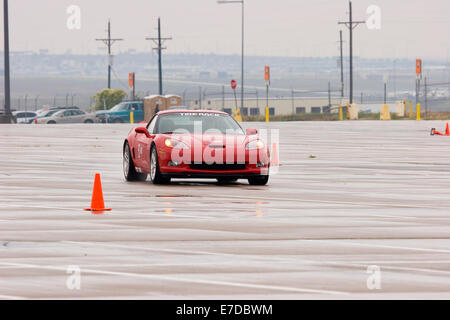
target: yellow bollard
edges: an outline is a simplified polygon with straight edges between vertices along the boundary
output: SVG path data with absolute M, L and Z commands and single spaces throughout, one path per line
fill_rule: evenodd
M 132 112 L 130 112 L 130 123 L 133 124 L 134 124 L 134 113 Z
M 343 109 L 341 104 L 339 107 L 339 120 L 342 121 L 343 121 Z
M 270 122 L 270 116 L 269 109 L 268 106 L 265 110 L 265 120 L 266 122 Z
M 420 121 L 421 119 L 420 103 L 418 104 L 417 105 L 416 114 L 417 116 L 416 120 Z
M 232 117 L 236 120 L 234 121 L 241 122 L 243 121 L 241 113 L 239 109 L 235 109 L 234 112 L 234 116 Z
M 412 119 L 413 117 L 412 105 L 412 101 L 409 101 L 409 118 Z

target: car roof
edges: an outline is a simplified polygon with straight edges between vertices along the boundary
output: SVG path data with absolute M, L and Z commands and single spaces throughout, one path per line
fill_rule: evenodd
M 228 115 L 228 113 L 220 111 L 214 110 L 198 110 L 180 109 L 174 109 L 170 110 L 166 110 L 158 112 L 158 115 L 176 113 L 214 113 Z

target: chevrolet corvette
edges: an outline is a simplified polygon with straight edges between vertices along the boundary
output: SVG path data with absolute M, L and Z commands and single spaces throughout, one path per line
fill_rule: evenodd
M 269 149 L 266 143 L 259 137 L 257 129 L 250 129 L 244 130 L 229 114 L 219 111 L 191 110 L 171 110 L 158 112 L 148 123 L 145 127 L 132 128 L 123 144 L 123 168 L 125 179 L 129 181 L 145 181 L 149 176 L 153 184 L 168 184 L 172 178 L 198 178 L 217 179 L 219 183 L 231 183 L 241 179 L 247 179 L 250 185 L 266 185 L 269 179 L 270 157 Z

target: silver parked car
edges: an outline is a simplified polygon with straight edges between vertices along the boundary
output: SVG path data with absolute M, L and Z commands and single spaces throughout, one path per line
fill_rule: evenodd
M 95 114 L 88 114 L 82 110 L 76 109 L 67 109 L 61 110 L 56 112 L 50 116 L 37 119 L 38 123 L 42 124 L 71 123 L 95 123 Z
M 12 113 L 17 119 L 17 123 L 29 123 L 37 116 L 36 112 L 28 111 L 16 111 Z

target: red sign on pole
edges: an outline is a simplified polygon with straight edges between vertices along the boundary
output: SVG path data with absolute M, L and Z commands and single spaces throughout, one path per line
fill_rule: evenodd
M 234 91 L 237 87 L 237 83 L 236 80 L 231 80 L 231 87 Z
M 270 81 L 270 68 L 269 66 L 265 66 L 265 81 L 268 82 Z
M 132 88 L 134 87 L 135 75 L 135 73 L 129 73 L 129 87 Z
M 422 73 L 422 61 L 421 59 L 417 59 L 416 62 L 416 75 L 421 75 Z

